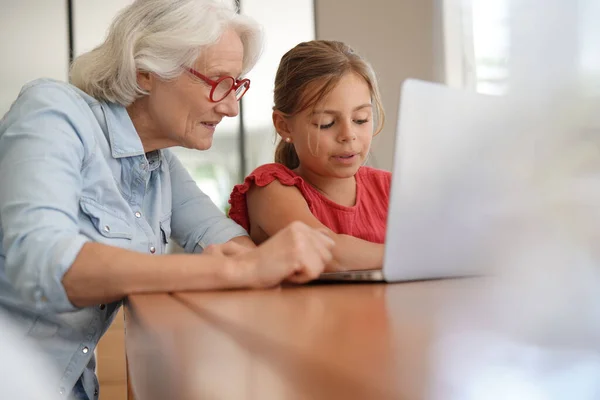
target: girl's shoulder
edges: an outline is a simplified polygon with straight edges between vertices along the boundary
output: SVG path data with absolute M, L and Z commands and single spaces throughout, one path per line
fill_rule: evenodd
M 261 166 L 257 168 L 250 174 L 246 178 L 244 183 L 254 184 L 260 187 L 263 187 L 276 180 L 282 184 L 288 186 L 296 186 L 304 182 L 302 178 L 284 165 L 277 163 L 269 163 Z
M 307 197 L 307 185 L 303 179 L 284 165 L 276 163 L 272 163 L 263 165 L 257 168 L 245 178 L 244 183 L 234 186 L 229 201 L 231 207 L 228 215 L 236 222 L 248 230 L 249 226 L 249 221 L 247 213 L 246 193 L 254 186 L 259 187 L 264 187 L 275 181 L 277 181 L 285 186 L 296 186 L 305 198 Z M 307 199 L 309 206 L 311 202 Z

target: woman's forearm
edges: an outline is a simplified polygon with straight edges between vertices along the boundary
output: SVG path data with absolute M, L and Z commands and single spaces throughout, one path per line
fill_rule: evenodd
M 132 294 L 143 293 L 216 290 L 214 289 L 261 288 L 273 287 L 285 280 L 301 283 L 317 278 L 332 257 L 331 250 L 335 243 L 325 232 L 297 222 L 284 229 L 258 248 L 245 237 L 235 238 L 223 244 L 207 246 L 201 255 L 190 254 L 150 255 L 92 242 L 85 243 L 71 266 L 61 280 L 70 303 L 78 307 L 82 307 L 115 301 Z
M 333 260 L 327 265 L 326 270 L 331 271 L 361 270 L 364 269 L 382 269 L 384 252 L 384 245 L 370 242 L 352 236 L 341 234 L 333 234 L 332 237 L 336 244 L 333 250 Z
M 242 267 L 231 258 L 221 254 L 202 255 L 184 254 L 160 255 L 156 256 L 122 249 L 97 243 L 86 243 L 70 268 L 64 276 L 62 282 L 71 303 L 78 307 L 82 307 L 115 301 L 131 294 L 142 293 L 216 289 L 242 287 L 248 285 L 247 278 Z

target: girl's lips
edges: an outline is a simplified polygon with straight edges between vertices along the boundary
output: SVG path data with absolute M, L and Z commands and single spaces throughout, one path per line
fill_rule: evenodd
M 347 154 L 337 155 L 332 157 L 336 162 L 344 164 L 352 164 L 358 158 L 358 154 L 352 153 L 354 154 Z

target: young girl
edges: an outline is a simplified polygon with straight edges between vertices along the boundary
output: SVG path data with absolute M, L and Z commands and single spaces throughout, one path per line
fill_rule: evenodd
M 259 167 L 246 178 L 243 184 L 235 186 L 230 198 L 230 217 L 248 231 L 256 244 L 261 243 L 297 219 L 313 227 L 326 228 L 336 243 L 333 252 L 334 259 L 327 267 L 328 271 L 381 268 L 382 263 L 391 176 L 390 172 L 362 166 L 368 156 L 372 138 L 383 128 L 384 114 L 375 76 L 371 66 L 343 42 L 316 40 L 298 44 L 282 57 L 275 79 L 273 123 L 281 140 L 276 150 L 275 163 Z

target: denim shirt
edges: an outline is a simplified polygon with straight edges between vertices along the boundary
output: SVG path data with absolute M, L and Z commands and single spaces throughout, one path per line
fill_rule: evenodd
M 224 242 L 248 233 L 224 215 L 198 187 L 179 161 L 168 149 L 145 154 L 139 137 L 124 106 L 98 101 L 69 84 L 48 80 L 37 80 L 25 86 L 9 111 L 0 122 L 0 306 L 19 321 L 23 334 L 33 338 L 54 362 L 61 377 L 54 389 L 66 398 L 81 375 L 85 390 L 91 399 L 98 398 L 98 386 L 95 374 L 94 349 L 120 307 L 120 302 L 77 309 L 69 300 L 61 281 L 84 244 L 91 241 L 157 255 L 164 253 L 169 240 L 173 240 L 189 252 L 201 252 L 205 246 Z

